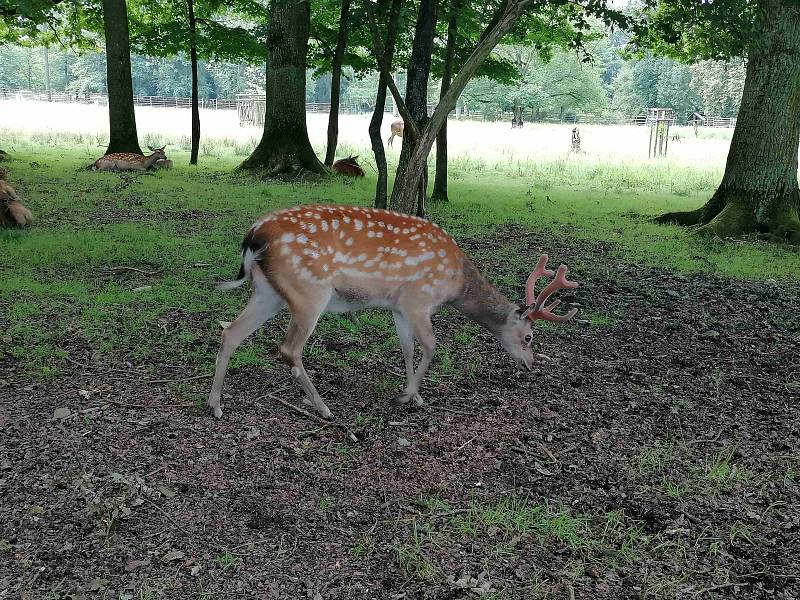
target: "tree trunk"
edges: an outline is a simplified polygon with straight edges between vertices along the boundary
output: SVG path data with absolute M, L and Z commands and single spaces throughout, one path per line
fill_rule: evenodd
M 417 194 L 426 169 L 426 160 L 438 132 L 444 123 L 450 111 L 454 108 L 458 98 L 469 81 L 501 38 L 513 27 L 531 3 L 531 0 L 521 0 L 517 2 L 503 2 L 500 8 L 468 59 L 459 70 L 445 94 L 441 98 L 434 112 L 421 132 L 417 143 L 407 165 L 402 186 L 395 182 L 392 201 L 395 206 L 414 206 L 414 200 Z M 399 103 L 403 99 L 395 98 Z
M 110 139 L 106 154 L 120 152 L 142 153 L 138 141 L 133 100 L 128 19 L 125 0 L 102 0 L 106 47 L 108 100 L 110 129 Z
M 658 222 L 697 226 L 698 233 L 722 237 L 734 236 L 757 231 L 767 233 L 773 238 L 800 244 L 800 194 L 798 188 L 798 146 L 800 142 L 800 59 L 800 15 L 788 0 L 762 0 L 759 4 L 760 29 L 764 35 L 763 43 L 757 43 L 750 53 L 740 110 L 732 139 L 723 180 L 716 192 L 704 206 L 694 211 L 665 214 L 658 218 Z
M 282 174 L 301 175 L 306 171 L 323 174 L 326 170 L 315 154 L 308 138 L 305 105 L 306 75 L 306 59 L 310 26 L 310 4 L 308 0 L 286 0 L 270 2 L 270 18 L 267 39 L 268 60 L 266 72 L 266 100 L 264 130 L 261 141 L 249 158 L 242 163 L 241 168 L 259 170 L 270 176 Z
M 405 101 L 409 114 L 420 130 L 428 120 L 427 109 L 427 91 L 435 31 L 438 0 L 420 0 L 411 56 L 407 72 Z M 413 183 L 417 198 L 411 196 L 407 198 L 398 193 L 403 189 L 410 159 L 418 143 L 417 137 L 411 134 L 410 128 L 407 123 L 404 129 L 403 143 L 393 189 L 391 203 L 393 209 L 409 214 L 414 212 L 423 213 L 426 190 L 421 179 L 416 179 Z M 424 165 L 426 171 L 427 164 L 426 159 Z
M 332 67 L 332 73 L 330 107 L 327 135 L 327 147 L 325 161 L 325 165 L 329 166 L 333 164 L 338 142 L 338 124 L 342 67 L 349 28 L 349 18 L 350 0 L 342 0 L 338 36 Z
M 448 175 L 447 120 L 445 120 L 436 138 L 436 168 L 432 196 L 432 201 L 448 201 L 447 180 Z M 458 24 L 458 12 L 460 8 L 458 2 L 454 0 L 450 13 L 440 92 L 440 100 L 445 94 L 450 85 L 454 58 Z
M 198 101 L 198 62 L 196 36 L 196 21 L 194 11 L 194 0 L 187 0 L 189 29 L 190 37 L 190 50 L 191 72 L 192 83 L 191 88 L 191 149 L 190 164 L 196 165 L 198 160 L 200 137 L 200 121 Z
M 387 192 L 388 170 L 383 140 L 381 136 L 381 128 L 384 116 L 387 91 L 387 84 L 382 73 L 379 81 L 374 110 L 370 122 L 368 130 L 375 158 L 378 175 L 376 184 L 375 203 L 376 208 L 387 208 Z M 391 62 L 396 41 L 400 17 L 401 0 L 392 0 L 388 19 L 385 49 L 385 55 L 388 62 L 389 71 L 391 69 Z M 389 2 L 384 0 L 384 4 Z

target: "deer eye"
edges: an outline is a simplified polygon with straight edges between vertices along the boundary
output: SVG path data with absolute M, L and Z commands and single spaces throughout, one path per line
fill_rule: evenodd
M 529 334 L 525 336 L 524 340 L 526 344 L 530 345 L 532 342 L 532 336 L 533 335 Z

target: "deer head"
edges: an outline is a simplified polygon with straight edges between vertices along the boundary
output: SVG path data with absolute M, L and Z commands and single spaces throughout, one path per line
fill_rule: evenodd
M 151 157 L 155 157 L 154 161 L 155 160 L 166 160 L 165 145 L 160 148 L 155 148 L 148 145 L 147 147 L 152 153 Z

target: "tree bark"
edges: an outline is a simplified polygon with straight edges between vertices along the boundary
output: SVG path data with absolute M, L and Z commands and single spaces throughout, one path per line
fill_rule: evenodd
M 396 181 L 392 200 L 395 206 L 413 206 L 426 170 L 426 160 L 437 134 L 466 85 L 489 54 L 501 39 L 513 26 L 524 13 L 532 0 L 513 0 L 502 4 L 490 26 L 484 33 L 468 59 L 457 73 L 447 91 L 441 98 L 434 112 L 420 133 L 418 141 L 408 162 L 404 180 L 399 187 Z M 395 89 L 390 88 L 399 107 L 403 107 L 403 101 Z
M 383 140 L 381 136 L 381 128 L 384 116 L 387 91 L 387 84 L 383 74 L 381 74 L 376 95 L 375 105 L 368 129 L 377 169 L 377 179 L 375 197 L 375 208 L 387 208 L 387 192 L 388 170 Z M 391 71 L 391 62 L 398 32 L 400 17 L 401 0 L 392 0 L 388 18 L 385 54 L 389 73 Z M 385 4 L 389 0 L 384 0 Z
M 448 175 L 447 124 L 445 120 L 436 138 L 436 170 L 431 200 L 436 201 L 448 201 L 447 179 Z M 458 26 L 458 14 L 460 7 L 457 0 L 453 0 L 448 25 L 448 30 L 440 92 L 440 100 L 446 93 L 451 80 Z
M 405 102 L 409 115 L 419 129 L 423 128 L 428 119 L 427 108 L 427 91 L 435 31 L 438 0 L 420 0 L 411 55 L 407 71 Z M 416 196 L 407 198 L 399 193 L 403 188 L 410 159 L 418 143 L 418 137 L 414 135 L 404 135 L 403 142 L 393 189 L 391 202 L 392 208 L 401 212 L 410 213 L 416 212 L 420 216 L 424 215 L 424 206 L 427 187 L 427 163 L 426 159 L 419 179 L 414 181 Z M 410 128 L 406 122 L 405 131 L 408 132 Z
M 319 174 L 325 173 L 324 167 L 315 154 L 308 138 L 305 105 L 306 75 L 306 59 L 310 27 L 310 2 L 306 0 L 284 0 L 270 3 L 270 19 L 267 37 L 268 62 L 266 72 L 266 101 L 264 130 L 261 141 L 249 158 L 242 163 L 241 168 L 263 171 L 267 176 L 285 174 L 302 175 L 304 170 Z
M 142 153 L 138 140 L 133 99 L 128 18 L 125 0 L 102 0 L 106 47 L 107 77 L 110 135 L 109 144 L 105 154 L 120 152 Z
M 769 234 L 771 238 L 800 244 L 800 194 L 798 186 L 798 146 L 800 142 L 800 59 L 800 14 L 789 0 L 762 0 L 759 4 L 759 21 L 763 39 L 756 43 L 749 56 L 741 105 L 728 156 L 723 180 L 712 198 L 702 207 L 694 211 L 669 213 L 657 218 L 657 222 L 696 226 L 697 233 L 721 237 L 735 236 L 756 231 Z
M 194 0 L 187 0 L 189 29 L 190 37 L 190 50 L 191 72 L 192 83 L 191 88 L 191 149 L 190 164 L 196 165 L 198 160 L 200 137 L 200 123 L 198 93 L 198 63 L 196 33 L 196 21 L 194 11 Z
M 338 124 L 341 83 L 341 75 L 349 28 L 349 20 L 350 0 L 342 0 L 338 36 L 332 66 L 332 73 L 330 107 L 327 135 L 327 147 L 325 161 L 325 165 L 331 166 L 334 162 L 338 141 Z

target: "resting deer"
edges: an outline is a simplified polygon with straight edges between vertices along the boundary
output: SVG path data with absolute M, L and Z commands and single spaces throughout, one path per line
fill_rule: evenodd
M 389 147 L 392 147 L 392 143 L 395 136 L 403 138 L 404 134 L 404 122 L 401 120 L 397 120 L 392 123 L 390 127 L 391 133 L 387 143 Z
M 114 153 L 105 155 L 96 161 L 91 167 L 92 170 L 105 171 L 137 170 L 142 171 L 148 170 L 161 160 L 168 160 L 164 151 L 165 147 L 157 148 L 153 148 L 148 145 L 148 149 L 153 153 L 147 156 L 133 153 Z
M 333 163 L 331 169 L 335 172 L 342 175 L 352 177 L 364 177 L 365 173 L 358 163 L 357 160 L 358 156 L 351 156 L 345 159 L 341 159 Z
M 21 203 L 15 190 L 5 179 L 7 174 L 4 169 L 0 169 L 0 227 L 21 226 L 31 225 L 33 218 L 31 212 Z
M 533 321 L 540 319 L 562 323 L 574 317 L 576 308 L 561 316 L 551 312 L 559 303 L 544 304 L 557 289 L 577 287 L 577 283 L 566 280 L 567 266 L 560 265 L 554 279 L 536 296 L 535 285 L 538 278 L 555 274 L 546 268 L 547 256 L 543 254 L 526 284 L 526 306 L 521 307 L 507 299 L 487 281 L 444 229 L 422 218 L 383 210 L 343 206 L 314 205 L 271 212 L 253 225 L 241 244 L 241 262 L 237 280 L 221 284 L 220 289 L 233 289 L 251 280 L 253 289 L 247 308 L 224 330 L 208 404 L 215 417 L 221 417 L 220 397 L 229 360 L 238 346 L 261 325 L 287 307 L 292 318 L 279 352 L 317 412 L 326 419 L 332 416 L 312 382 L 302 363 L 302 351 L 323 312 L 348 312 L 370 307 L 391 309 L 405 362 L 407 385 L 396 401 L 402 404 L 412 399 L 421 404 L 418 389 L 432 359 L 436 342 L 430 318 L 443 304 L 450 304 L 491 332 L 521 368 L 532 369 L 534 358 L 531 349 Z M 413 364 L 415 338 L 422 345 L 422 358 L 416 370 Z

